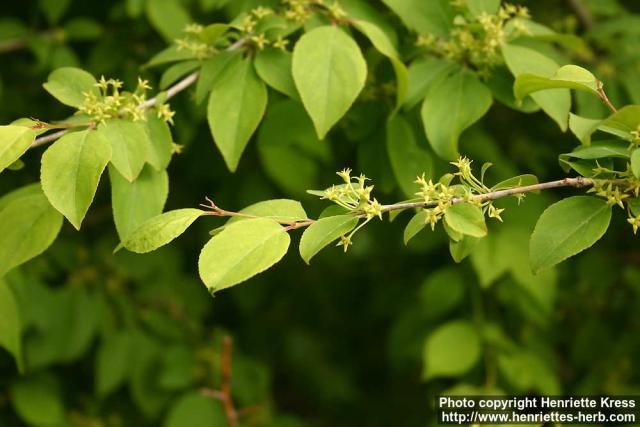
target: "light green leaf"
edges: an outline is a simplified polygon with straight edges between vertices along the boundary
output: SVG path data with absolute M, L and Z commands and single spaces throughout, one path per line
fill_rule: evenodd
M 452 160 L 458 157 L 458 139 L 462 132 L 486 114 L 492 103 L 491 91 L 470 70 L 461 70 L 446 77 L 430 90 L 425 98 L 422 109 L 422 119 L 427 137 L 434 151 L 443 159 Z
M 596 131 L 602 120 L 594 119 L 590 119 L 586 118 L 570 113 L 569 116 L 569 128 L 574 135 L 578 138 L 583 145 L 591 145 L 591 135 Z
M 410 197 L 415 196 L 417 187 L 414 182 L 418 176 L 424 174 L 428 177 L 432 176 L 433 165 L 433 161 L 432 157 L 426 149 L 419 146 L 415 135 L 411 126 L 403 116 L 395 115 L 388 120 L 387 125 L 387 139 L 386 141 L 387 151 L 394 175 L 400 187 L 405 195 Z
M 530 73 L 523 73 L 518 75 L 515 80 L 514 87 L 514 93 L 517 100 L 521 100 L 531 94 L 539 91 L 551 89 L 565 88 L 586 91 L 598 96 L 598 81 L 592 73 L 581 67 L 574 65 L 566 65 L 561 67 L 550 77 L 545 77 Z
M 0 279 L 0 347 L 2 347 L 12 354 L 21 373 L 24 369 L 22 351 L 22 341 L 21 337 L 22 331 L 22 322 L 17 302 L 13 292 L 8 284 Z
M 634 174 L 636 178 L 640 178 L 640 149 L 636 149 L 632 152 L 631 157 L 631 165 L 633 173 Z
M 484 237 L 487 233 L 487 229 L 481 208 L 476 205 L 469 203 L 463 202 L 454 204 L 447 209 L 445 213 L 445 221 L 450 228 L 464 235 L 475 237 Z
M 602 122 L 598 129 L 621 137 L 628 140 L 632 140 L 631 132 L 637 131 L 640 126 L 640 105 L 628 105 L 618 110 Z
M 343 235 L 354 229 L 358 222 L 358 219 L 352 215 L 337 215 L 323 218 L 310 225 L 304 232 L 301 239 L 299 249 L 300 254 L 304 261 L 308 264 L 313 256 L 314 256 L 322 249 Z
M 109 172 L 112 194 L 112 206 L 115 225 L 121 241 L 125 241 L 131 232 L 138 228 L 145 221 L 162 213 L 168 194 L 168 176 L 166 171 L 156 172 L 150 166 L 146 166 L 135 181 L 131 182 L 127 181 L 114 167 L 110 167 Z
M 496 14 L 500 6 L 500 0 L 465 0 L 465 3 L 471 13 L 475 16 L 479 16 L 483 14 L 492 15 Z
M 367 74 L 367 68 L 366 63 L 356 42 L 342 30 L 335 26 L 322 26 L 314 29 L 301 37 L 294 47 L 292 69 L 295 83 L 303 103 L 313 122 L 319 138 L 323 139 L 332 126 L 347 112 L 364 86 Z
M 529 174 L 524 174 L 522 175 L 516 176 L 500 182 L 491 188 L 492 191 L 525 186 L 534 185 L 539 183 L 538 179 L 535 175 Z
M 287 223 L 306 220 L 308 216 L 299 201 L 284 199 L 275 199 L 256 203 L 245 208 L 239 211 L 240 214 L 268 218 L 278 222 Z M 241 216 L 233 216 L 227 221 L 227 225 L 243 220 L 249 219 Z
M 98 130 L 110 143 L 112 148 L 112 153 L 111 162 L 126 179 L 133 182 L 137 177 L 142 169 L 151 149 L 148 135 L 143 124 L 139 122 L 132 122 L 120 119 L 113 119 L 99 125 Z
M 355 20 L 354 23 L 355 28 L 365 35 L 379 52 L 389 59 L 395 72 L 397 84 L 396 105 L 398 109 L 405 101 L 408 89 L 409 79 L 408 71 L 405 65 L 399 58 L 396 48 L 392 43 L 383 30 L 374 24 L 363 20 Z
M 183 35 L 183 31 L 186 26 L 193 21 L 179 0 L 146 0 L 146 14 L 151 24 L 168 42 L 172 42 Z
M 196 60 L 190 60 L 177 63 L 168 68 L 162 75 L 160 81 L 159 86 L 161 90 L 165 90 L 174 83 L 187 74 L 195 70 L 200 67 L 200 61 Z
M 629 143 L 619 140 L 602 140 L 593 142 L 593 144 L 589 146 L 580 146 L 574 149 L 571 153 L 561 154 L 559 158 L 597 159 L 600 159 L 610 157 L 629 159 L 631 153 L 628 148 Z
M 405 246 L 416 235 L 425 228 L 426 224 L 427 216 L 427 212 L 423 209 L 422 209 L 412 217 L 405 228 L 403 237 Z
M 27 127 L 7 125 L 9 126 L 0 126 L 0 172 L 12 164 L 22 156 L 28 149 L 35 139 L 36 135 L 35 131 Z
M 200 277 L 211 293 L 233 286 L 244 281 L 269 268 L 280 260 L 287 252 L 290 242 L 290 237 L 285 228 L 272 219 L 256 218 L 231 224 L 209 241 L 202 249 L 199 260 L 199 269 Z
M 93 130 L 87 130 L 78 132 L 67 133 L 47 149 L 42 157 L 41 178 L 42 188 L 50 203 L 70 221 L 76 229 L 80 229 L 83 220 L 93 200 L 102 174 L 111 157 L 112 152 L 111 146 L 101 133 Z
M 246 145 L 262 119 L 265 111 L 267 100 L 267 91 L 265 85 L 258 77 L 250 60 L 237 57 L 227 67 L 211 91 L 208 107 L 208 120 L 215 142 L 221 153 L 230 171 L 235 172 Z
M 41 426 L 48 426 L 59 425 L 65 420 L 61 391 L 59 385 L 56 381 L 55 377 L 45 374 L 36 376 L 23 378 L 12 387 L 11 392 L 11 402 L 15 410 L 23 421 L 30 425 Z
M 177 400 L 170 409 L 163 427 L 202 427 L 225 426 L 227 421 L 222 405 L 219 401 L 206 396 L 199 392 L 190 392 Z
M 99 94 L 98 89 L 95 85 L 97 83 L 94 77 L 87 72 L 81 69 L 70 67 L 63 67 L 52 72 L 48 77 L 48 81 L 43 84 L 44 89 L 61 102 L 66 105 L 77 108 L 82 106 L 85 98 L 83 93 L 90 93 Z
M 194 54 L 190 51 L 185 49 L 178 49 L 177 45 L 172 45 L 153 56 L 143 67 L 147 68 L 165 64 L 173 62 L 187 60 L 195 58 Z
M 538 221 L 530 240 L 530 259 L 532 270 L 536 273 L 542 270 L 553 266 L 572 256 L 577 254 L 590 247 L 603 236 L 607 229 L 611 218 L 611 207 L 602 199 L 586 196 L 572 196 L 552 205 L 543 212 Z
M 479 361 L 481 353 L 481 341 L 478 333 L 470 321 L 458 320 L 439 326 L 426 340 L 423 354 L 424 362 L 423 379 L 428 380 L 438 377 L 453 377 L 460 376 L 468 371 Z
M 43 252 L 52 244 L 61 229 L 63 217 L 49 203 L 39 186 L 30 186 L 16 190 L 0 199 L 0 277 L 13 268 L 35 257 Z
M 408 69 L 408 87 L 405 102 L 405 109 L 410 110 L 422 101 L 430 89 L 441 81 L 444 77 L 448 75 L 455 69 L 455 65 L 450 61 L 439 58 L 429 57 L 412 62 Z
M 130 361 L 134 354 L 135 348 L 132 341 L 133 337 L 127 330 L 115 331 L 105 335 L 96 353 L 95 378 L 95 389 L 98 396 L 104 398 L 113 392 L 123 384 L 130 373 Z
M 257 52 L 254 62 L 257 73 L 264 82 L 274 89 L 282 93 L 295 100 L 301 100 L 293 80 L 292 69 L 292 55 L 290 52 L 275 48 L 268 48 Z
M 544 77 L 551 77 L 559 68 L 558 64 L 552 59 L 530 48 L 517 45 L 506 44 L 502 48 L 502 52 L 506 63 L 510 71 L 516 78 L 523 73 L 530 73 Z M 561 89 L 553 89 L 532 93 L 531 96 L 536 103 L 557 123 L 563 131 L 567 129 L 569 112 L 571 105 L 570 93 L 568 89 L 559 88 Z
M 204 100 L 223 73 L 228 65 L 236 62 L 233 61 L 241 59 L 242 53 L 239 51 L 224 51 L 218 53 L 203 63 L 200 71 L 198 80 L 196 84 L 196 91 L 195 93 L 196 101 L 199 105 Z
M 198 209 L 186 209 L 169 211 L 149 219 L 143 223 L 131 233 L 121 244 L 127 249 L 133 252 L 140 253 L 144 253 L 152 251 L 167 244 L 182 234 L 198 217 L 202 216 L 205 212 Z
M 432 33 L 444 37 L 448 36 L 453 23 L 455 13 L 451 5 L 449 0 L 431 0 L 427 1 L 421 0 L 383 0 L 383 2 L 399 16 L 405 24 L 413 30 L 422 33 Z
M 166 170 L 171 160 L 172 154 L 173 141 L 169 125 L 163 120 L 157 117 L 157 114 L 151 111 L 147 114 L 146 129 L 150 143 L 147 161 L 150 164 L 158 171 Z

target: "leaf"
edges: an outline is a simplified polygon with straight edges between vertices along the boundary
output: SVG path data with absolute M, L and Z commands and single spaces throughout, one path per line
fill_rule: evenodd
M 127 249 L 133 252 L 140 253 L 147 253 L 167 244 L 183 233 L 198 217 L 202 216 L 205 212 L 198 209 L 187 209 L 169 211 L 149 219 L 144 222 L 130 234 L 121 244 Z
M 389 39 L 383 30 L 374 24 L 363 20 L 354 20 L 353 26 L 366 36 L 377 50 L 389 59 L 395 72 L 397 84 L 396 95 L 396 108 L 400 108 L 404 102 L 407 94 L 409 81 L 409 76 L 407 68 L 399 58 L 396 48 Z
M 246 146 L 261 120 L 265 112 L 267 100 L 267 93 L 265 85 L 257 76 L 250 60 L 237 57 L 228 66 L 211 91 L 208 107 L 208 120 L 215 142 L 223 157 L 230 171 L 234 172 L 237 168 L 239 161 Z
M 398 15 L 405 24 L 413 30 L 420 33 L 432 33 L 439 36 L 444 37 L 448 36 L 453 23 L 455 13 L 451 5 L 449 0 L 431 0 L 427 1 L 421 0 L 383 0 L 384 3 Z
M 517 100 L 521 100 L 527 96 L 533 93 L 544 90 L 562 88 L 581 90 L 591 93 L 598 96 L 598 81 L 592 73 L 581 67 L 574 65 L 566 65 L 561 67 L 551 77 L 545 77 L 530 73 L 524 73 L 517 75 L 514 85 L 514 93 Z
M 275 199 L 256 203 L 245 208 L 238 212 L 241 214 L 267 218 L 279 222 L 292 222 L 307 220 L 307 215 L 300 202 L 294 200 L 284 199 Z M 241 216 L 233 216 L 227 221 L 227 225 L 240 221 L 249 219 Z
M 116 331 L 106 334 L 96 352 L 95 379 L 95 387 L 96 393 L 99 397 L 103 398 L 112 393 L 124 383 L 130 372 L 130 366 L 129 362 L 134 355 L 133 351 L 135 350 L 132 342 L 133 336 L 126 330 L 121 331 Z
M 39 374 L 41 375 L 23 378 L 12 386 L 11 393 L 11 402 L 15 410 L 23 421 L 30 425 L 42 426 L 45 425 L 60 425 L 65 419 L 61 390 L 54 376 L 45 374 Z
M 406 109 L 409 110 L 422 101 L 430 89 L 455 69 L 455 64 L 447 60 L 436 58 L 429 57 L 412 62 L 408 69 L 408 87 L 405 102 Z
M 631 166 L 633 173 L 636 178 L 640 178 L 640 150 L 636 149 L 632 152 L 631 157 Z
M 473 15 L 477 17 L 483 14 L 491 15 L 495 15 L 498 10 L 500 6 L 500 0 L 465 0 L 465 3 L 469 10 Z
M 492 191 L 525 186 L 534 185 L 539 183 L 538 179 L 535 175 L 529 174 L 522 175 L 516 176 L 500 182 L 491 188 Z
M 21 337 L 23 328 L 18 304 L 11 288 L 7 283 L 0 279 L 0 347 L 4 348 L 13 355 L 20 372 L 23 372 L 24 368 Z
M 388 120 L 387 125 L 387 139 L 386 141 L 387 151 L 394 175 L 400 187 L 405 195 L 410 197 L 415 196 L 417 188 L 414 182 L 418 176 L 424 174 L 429 177 L 433 174 L 433 161 L 432 157 L 426 149 L 419 146 L 412 128 L 405 118 L 399 115 L 395 115 Z
M 87 72 L 81 69 L 70 67 L 64 67 L 54 70 L 48 77 L 48 81 L 43 84 L 44 89 L 61 102 L 66 105 L 77 108 L 81 107 L 85 101 L 84 93 L 92 93 L 98 96 L 99 92 L 95 84 L 97 83 L 94 77 Z
M 314 256 L 322 249 L 340 237 L 354 229 L 358 222 L 358 219 L 352 215 L 339 215 L 322 218 L 310 225 L 304 232 L 300 241 L 299 250 L 300 254 L 304 261 L 308 264 L 313 256 Z
M 93 200 L 102 174 L 112 155 L 111 146 L 101 133 L 94 130 L 86 130 L 78 132 L 67 133 L 58 140 L 46 150 L 42 157 L 41 178 L 42 188 L 50 203 L 70 221 L 78 231 Z
M 200 67 L 200 61 L 194 60 L 186 61 L 180 62 L 171 66 L 163 73 L 159 85 L 160 89 L 165 90 L 174 83 L 187 74 L 195 70 Z
M 599 128 L 601 130 L 619 136 L 628 140 L 632 140 L 631 132 L 637 131 L 640 126 L 640 105 L 629 105 L 620 109 L 603 121 Z
M 0 277 L 13 268 L 39 255 L 51 245 L 58 234 L 62 225 L 62 215 L 55 210 L 49 203 L 39 186 L 30 186 L 16 190 L 0 199 Z
M 462 319 L 444 324 L 433 331 L 426 341 L 423 354 L 424 362 L 423 379 L 428 380 L 438 377 L 454 377 L 459 376 L 467 372 L 479 361 L 481 353 L 481 341 L 478 333 L 472 324 Z
M 33 142 L 35 140 L 36 134 L 34 130 L 27 127 L 9 125 L 7 126 L 0 126 L 0 172 L 1 172 L 16 161 L 26 152 Z
M 129 181 L 134 181 L 141 171 L 150 151 L 150 144 L 148 135 L 143 124 L 139 122 L 132 122 L 120 119 L 111 119 L 99 125 L 98 131 L 104 138 L 110 142 L 112 150 L 111 164 Z
M 171 160 L 173 143 L 172 135 L 168 124 L 151 111 L 147 114 L 146 125 L 146 130 L 150 144 L 147 161 L 150 164 L 158 171 L 166 170 Z
M 367 74 L 367 65 L 358 46 L 352 38 L 336 26 L 320 26 L 304 34 L 296 43 L 293 53 L 292 71 L 295 83 L 303 103 L 313 122 L 319 138 L 323 139 L 329 130 L 349 109 L 364 87 Z
M 434 151 L 442 158 L 448 160 L 453 160 L 458 157 L 458 139 L 462 132 L 486 114 L 492 103 L 491 91 L 469 70 L 461 70 L 448 76 L 430 90 L 425 98 L 422 109 L 422 119 L 427 137 Z
M 269 268 L 280 260 L 287 252 L 290 242 L 290 236 L 282 226 L 272 219 L 256 218 L 234 223 L 228 226 L 221 232 L 212 238 L 202 249 L 199 259 L 199 269 L 200 277 L 211 293 L 236 285 Z
M 455 267 L 446 267 L 429 274 L 420 287 L 419 292 L 419 297 L 422 304 L 423 310 L 429 319 L 435 319 L 449 312 L 460 304 L 464 298 L 465 290 L 465 281 L 460 270 Z
M 295 100 L 301 100 L 296 88 L 292 73 L 292 53 L 275 48 L 268 48 L 257 52 L 254 62 L 257 73 L 264 82 L 274 89 L 282 93 Z
M 516 45 L 507 44 L 502 47 L 502 52 L 506 63 L 510 71 L 516 78 L 521 74 L 526 73 L 530 73 L 545 77 L 551 77 L 559 68 L 558 64 L 552 59 L 530 48 Z M 568 89 L 553 89 L 545 91 L 533 93 L 530 96 L 560 127 L 564 132 L 567 128 L 569 112 L 571 105 L 570 93 Z
M 203 63 L 200 71 L 198 80 L 196 84 L 196 94 L 195 92 L 196 101 L 199 105 L 204 100 L 225 70 L 228 65 L 241 58 L 242 53 L 238 51 L 224 51 L 218 53 Z
M 583 145 L 591 145 L 591 136 L 596 130 L 602 121 L 597 119 L 590 119 L 586 118 L 570 113 L 569 116 L 569 128 L 574 135 L 578 138 Z
M 185 49 L 178 49 L 177 45 L 172 45 L 161 51 L 152 57 L 143 67 L 148 68 L 173 62 L 187 60 L 195 58 L 194 54 L 190 51 Z
M 405 228 L 403 237 L 405 246 L 416 235 L 425 228 L 426 224 L 427 216 L 426 210 L 422 209 L 414 215 Z
M 552 205 L 543 212 L 536 225 L 530 241 L 530 260 L 532 269 L 534 273 L 553 266 L 572 256 L 577 254 L 590 247 L 603 236 L 607 229 L 611 218 L 611 207 L 602 199 L 586 196 L 574 196 L 562 200 Z
M 448 226 L 455 231 L 473 237 L 484 237 L 487 233 L 487 229 L 481 208 L 473 204 L 465 202 L 464 202 L 454 204 L 445 210 L 444 218 Z
M 176 401 L 169 410 L 164 427 L 199 427 L 222 426 L 226 425 L 227 420 L 221 403 L 199 392 L 191 392 L 176 400 Z
M 603 140 L 601 141 L 595 141 L 591 146 L 580 146 L 574 149 L 571 153 L 561 154 L 560 158 L 596 159 L 600 159 L 610 157 L 629 159 L 630 155 L 630 152 L 628 148 L 628 143 L 620 140 Z
M 146 0 L 146 14 L 151 24 L 168 42 L 172 42 L 183 35 L 183 30 L 189 23 L 193 21 L 179 0 Z
M 115 168 L 111 167 L 109 171 L 111 186 L 113 217 L 120 240 L 124 241 L 131 233 L 147 220 L 161 214 L 168 196 L 168 176 L 166 171 L 157 172 L 147 165 L 135 181 L 130 182 L 123 178 Z

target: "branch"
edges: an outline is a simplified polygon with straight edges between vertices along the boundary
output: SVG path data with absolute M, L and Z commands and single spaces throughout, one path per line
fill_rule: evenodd
M 164 92 L 166 94 L 165 101 L 173 97 L 183 91 L 196 82 L 199 76 L 199 71 L 194 71 Z M 65 130 L 36 138 L 29 148 L 30 149 L 37 147 L 56 140 L 68 132 Z M 139 105 L 139 108 L 144 110 L 155 106 L 158 99 L 158 94 Z M 239 39 L 228 47 L 227 47 L 226 51 L 232 51 L 240 49 L 246 42 L 248 39 L 243 37 Z

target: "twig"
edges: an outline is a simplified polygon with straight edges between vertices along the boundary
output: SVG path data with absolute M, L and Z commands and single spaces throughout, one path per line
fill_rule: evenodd
M 599 81 L 597 81 L 597 93 L 599 97 L 608 108 L 614 113 L 618 111 L 616 107 L 612 104 L 605 92 L 604 90 L 604 86 L 603 82 Z
M 184 90 L 196 82 L 199 76 L 199 71 L 194 71 L 194 72 L 185 77 L 165 91 L 165 99 L 168 100 Z M 35 140 L 29 148 L 34 148 L 41 145 L 54 141 L 64 135 L 67 131 L 60 131 L 34 139 Z M 158 94 L 139 105 L 139 108 L 144 110 L 155 106 L 159 96 Z M 228 51 L 232 51 L 240 49 L 246 42 L 247 38 L 240 38 L 226 49 Z
M 590 30 L 594 27 L 595 23 L 593 16 L 587 7 L 583 4 L 582 0 L 566 0 L 586 30 Z

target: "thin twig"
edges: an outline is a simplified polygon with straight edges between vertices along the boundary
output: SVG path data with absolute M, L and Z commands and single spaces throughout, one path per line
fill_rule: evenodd
M 586 30 L 589 30 L 593 28 L 595 24 L 595 21 L 589 9 L 583 4 L 582 0 L 566 0 Z
M 222 403 L 228 427 L 239 427 L 238 420 L 239 414 L 235 407 L 232 396 L 232 348 L 233 344 L 230 336 L 224 336 L 221 361 L 221 390 L 202 389 L 201 392 L 203 395 L 208 396 L 220 401 Z
M 605 92 L 604 90 L 604 86 L 603 82 L 599 81 L 597 81 L 597 93 L 599 97 L 608 108 L 614 113 L 618 111 L 616 107 L 612 104 Z

